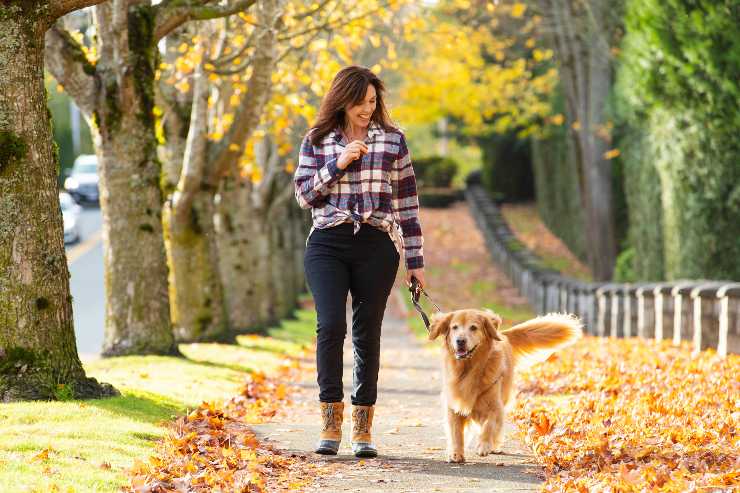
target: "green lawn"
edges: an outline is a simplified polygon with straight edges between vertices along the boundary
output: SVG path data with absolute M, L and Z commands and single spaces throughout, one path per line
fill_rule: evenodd
M 315 332 L 315 310 L 296 311 L 297 317 L 269 330 L 269 337 L 239 336 L 237 345 L 213 344 L 181 344 L 180 349 L 186 358 L 150 356 L 135 356 L 100 359 L 84 363 L 88 375 L 112 384 L 123 393 L 120 397 L 85 401 L 37 402 L 0 404 L 0 492 L 113 492 L 129 482 L 124 472 L 136 458 L 146 461 L 156 441 L 165 434 L 165 425 L 176 417 L 204 401 L 223 400 L 237 394 L 247 371 L 257 369 L 268 373 L 279 365 L 287 355 L 298 355 L 304 347 L 312 342 Z

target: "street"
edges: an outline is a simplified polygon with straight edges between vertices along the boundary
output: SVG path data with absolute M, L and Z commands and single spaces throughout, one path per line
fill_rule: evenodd
M 86 206 L 79 217 L 82 233 L 81 241 L 66 246 L 66 251 L 70 273 L 70 287 L 73 300 L 73 308 L 75 331 L 78 352 L 83 360 L 97 356 L 101 350 L 103 338 L 105 295 L 104 290 L 103 267 L 103 256 L 101 238 L 101 230 L 102 218 L 98 206 Z

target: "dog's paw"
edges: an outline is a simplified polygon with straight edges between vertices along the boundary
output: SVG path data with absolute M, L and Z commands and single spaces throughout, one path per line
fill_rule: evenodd
M 494 444 L 492 445 L 490 453 L 495 454 L 502 454 L 505 452 L 503 452 L 501 444 Z
M 492 453 L 493 449 L 492 445 L 489 443 L 479 443 L 476 449 L 477 454 L 480 456 L 485 456 L 491 453 Z
M 464 455 L 463 453 L 455 452 L 448 452 L 447 457 L 447 462 L 452 463 L 464 463 L 465 461 Z

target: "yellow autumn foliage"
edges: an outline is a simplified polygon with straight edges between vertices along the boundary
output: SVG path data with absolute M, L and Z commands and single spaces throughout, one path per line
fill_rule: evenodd
M 481 134 L 492 130 L 504 132 L 513 128 L 522 129 L 524 134 L 534 131 L 551 112 L 547 99 L 557 80 L 557 70 L 546 65 L 553 55 L 552 50 L 536 48 L 534 38 L 529 34 L 537 20 L 525 16 L 526 8 L 525 4 L 495 5 L 478 14 L 477 22 L 464 22 L 465 4 L 459 0 L 442 0 L 433 11 L 421 11 L 413 26 L 416 31 L 409 31 L 416 48 L 415 53 L 400 60 L 400 74 L 405 81 L 394 113 L 400 120 L 429 125 L 444 116 L 452 116 L 464 122 L 466 133 Z M 514 17 L 520 32 L 509 32 L 513 22 Z M 498 30 L 497 26 L 508 26 Z

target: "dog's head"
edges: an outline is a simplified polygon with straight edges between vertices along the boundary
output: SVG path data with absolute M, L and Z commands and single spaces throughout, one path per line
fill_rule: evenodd
M 470 358 L 478 348 L 503 340 L 498 332 L 502 321 L 499 315 L 485 308 L 481 310 L 473 309 L 456 310 L 451 312 L 438 312 L 433 314 L 430 323 L 429 339 L 434 340 L 442 334 L 445 338 L 445 344 L 449 352 L 458 360 Z

